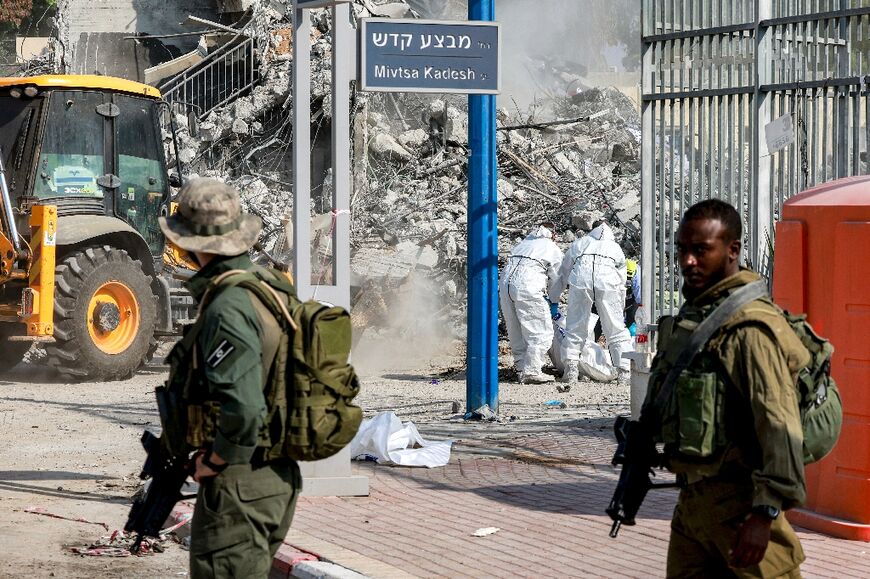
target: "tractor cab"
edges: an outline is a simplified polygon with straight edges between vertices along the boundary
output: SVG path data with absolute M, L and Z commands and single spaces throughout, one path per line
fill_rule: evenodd
M 97 215 L 115 217 L 124 221 L 140 234 L 155 258 L 162 256 L 164 241 L 156 219 L 168 205 L 169 184 L 159 119 L 161 114 L 160 92 L 156 89 L 136 82 L 99 76 L 44 76 L 39 77 L 0 79 L 0 140 L 14 203 L 25 212 L 27 207 L 34 204 L 56 205 L 59 215 Z
M 80 378 L 115 379 L 128 376 L 149 357 L 156 347 L 156 335 L 177 332 L 179 301 L 189 306 L 189 298 L 164 272 L 165 241 L 157 220 L 170 209 L 170 181 L 165 160 L 161 117 L 172 118 L 157 89 L 137 82 L 102 76 L 58 75 L 0 79 L 0 147 L 5 185 L 0 214 L 0 341 L 0 367 L 16 363 L 30 345 L 29 339 L 48 341 L 49 363 L 64 374 Z

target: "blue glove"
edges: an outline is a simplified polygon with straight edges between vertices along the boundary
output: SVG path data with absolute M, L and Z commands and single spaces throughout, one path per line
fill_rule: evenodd
M 559 312 L 558 307 L 559 303 L 550 303 L 550 312 L 552 317 L 553 317 L 557 316 Z

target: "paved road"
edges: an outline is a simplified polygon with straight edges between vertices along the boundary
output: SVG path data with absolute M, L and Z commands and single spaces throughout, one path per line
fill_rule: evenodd
M 589 385 L 558 396 L 552 386 L 503 385 L 502 414 L 517 418 L 496 423 L 466 423 L 452 414 L 452 401 L 464 399 L 464 378 L 443 364 L 421 371 L 397 371 L 364 377 L 360 401 L 369 416 L 388 409 L 417 423 L 424 437 L 456 440 L 449 466 L 428 470 L 355 463 L 354 470 L 371 478 L 370 498 L 302 498 L 288 541 L 346 566 L 377 577 L 478 577 L 655 576 L 663 574 L 669 518 L 676 494 L 666 491 L 652 494 L 642 510 L 640 525 L 624 529 L 617 541 L 607 537 L 609 522 L 602 512 L 617 478 L 609 462 L 613 449 L 611 427 L 613 415 L 627 412 L 627 391 L 612 385 Z M 23 509 L 34 505 L 63 516 L 107 523 L 112 530 L 123 525 L 142 459 L 138 438 L 144 428 L 157 425 L 152 389 L 165 379 L 165 368 L 155 367 L 125 382 L 72 385 L 55 381 L 46 369 L 22 365 L 0 379 L 0 541 L 3 563 L 0 576 L 129 577 L 177 577 L 186 572 L 187 553 L 175 545 L 156 556 L 124 559 L 84 558 L 69 554 L 68 546 L 85 545 L 106 533 L 100 526 L 25 513 Z M 807 577 L 867 577 L 867 545 L 801 532 L 809 560 L 803 571 Z M 470 536 L 481 527 L 499 527 L 498 533 L 482 538 Z M 554 398 L 567 402 L 565 410 L 544 404 Z
M 138 473 L 145 457 L 138 440 L 144 428 L 158 424 L 152 389 L 166 378 L 162 368 L 149 369 L 128 381 L 113 383 L 68 384 L 58 381 L 51 372 L 39 365 L 21 365 L 0 377 L 0 492 L 0 559 L 0 577 L 89 577 L 176 577 L 187 570 L 187 552 L 172 544 L 165 553 L 139 558 L 82 557 L 70 554 L 69 546 L 85 546 L 108 534 L 100 525 L 51 518 L 25 512 L 28 507 L 39 507 L 57 515 L 104 523 L 112 530 L 123 528 L 129 508 L 129 498 L 138 486 Z

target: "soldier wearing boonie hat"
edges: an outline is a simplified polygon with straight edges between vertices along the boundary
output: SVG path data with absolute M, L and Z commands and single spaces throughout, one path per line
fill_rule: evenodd
M 302 480 L 296 462 L 286 459 L 267 461 L 258 445 L 268 408 L 263 391 L 278 344 L 281 330 L 272 316 L 246 289 L 228 286 L 207 302 L 197 320 L 169 355 L 170 372 L 168 390 L 182 393 L 184 407 L 179 415 L 187 418 L 183 424 L 164 424 L 164 434 L 174 433 L 187 448 L 196 448 L 194 478 L 200 484 L 191 529 L 190 561 L 191 577 L 239 576 L 268 577 L 273 557 L 289 529 Z M 202 269 L 187 282 L 190 292 L 198 301 L 228 272 L 239 270 L 261 272 L 246 253 L 256 242 L 262 226 L 260 218 L 243 212 L 237 190 L 213 179 L 196 179 L 185 185 L 179 193 L 177 213 L 159 220 L 161 229 L 171 243 L 190 253 Z

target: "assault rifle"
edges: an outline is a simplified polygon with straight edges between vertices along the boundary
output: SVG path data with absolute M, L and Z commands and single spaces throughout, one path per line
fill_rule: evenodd
M 188 457 L 167 457 L 161 448 L 159 438 L 149 431 L 145 431 L 140 439 L 148 455 L 139 479 L 152 479 L 143 495 L 134 499 L 124 531 L 137 533 L 137 537 L 130 550 L 133 554 L 138 553 L 144 537 L 157 537 L 176 503 L 181 500 L 188 497 L 182 494 L 181 490 L 190 472 Z
M 618 444 L 612 463 L 623 465 L 616 491 L 606 511 L 614 522 L 609 536 L 616 538 L 621 525 L 634 525 L 636 515 L 648 491 L 652 488 L 667 488 L 680 487 L 678 483 L 653 484 L 654 468 L 662 466 L 661 456 L 656 449 L 650 424 L 661 424 L 662 409 L 667 407 L 672 399 L 678 376 L 685 370 L 715 332 L 739 309 L 754 300 L 768 295 L 765 282 L 758 281 L 746 285 L 732 293 L 703 320 L 693 332 L 688 342 L 667 373 L 661 387 L 648 404 L 644 402 L 644 411 L 639 422 L 630 421 L 623 417 L 617 418 L 614 428 Z
M 672 488 L 680 486 L 675 483 L 653 483 L 651 477 L 655 476 L 654 469 L 662 466 L 662 457 L 656 448 L 654 441 L 641 422 L 631 421 L 624 417 L 618 417 L 614 424 L 614 431 L 618 444 L 617 449 L 612 460 L 614 466 L 621 464 L 622 468 L 616 490 L 606 512 L 614 522 L 609 536 L 616 539 L 621 525 L 632 526 L 636 524 L 635 517 L 649 490 L 653 488 Z

